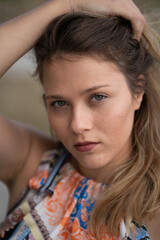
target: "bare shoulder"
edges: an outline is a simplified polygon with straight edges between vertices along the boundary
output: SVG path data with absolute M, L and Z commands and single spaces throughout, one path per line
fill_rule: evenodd
M 21 168 L 17 174 L 13 182 L 13 184 L 11 184 L 11 202 L 15 200 L 23 190 L 28 184 L 29 180 L 36 172 L 42 158 L 43 154 L 47 151 L 55 148 L 57 146 L 56 145 L 51 138 L 36 130 L 32 128 L 28 128 L 29 133 L 30 137 L 30 146 L 28 152 L 28 154 Z
M 159 240 L 160 238 L 160 212 L 156 214 L 156 215 L 152 220 L 147 222 L 146 225 L 149 235 L 151 240 Z
M 0 180 L 4 181 L 9 187 L 10 191 L 11 199 L 11 203 L 15 200 L 21 192 L 28 184 L 29 179 L 31 178 L 36 171 L 40 163 L 42 156 L 45 151 L 52 149 L 56 147 L 56 145 L 51 138 L 42 133 L 38 130 L 32 127 L 25 124 L 18 123 L 14 121 L 8 119 L 1 115 L 0 116 L 0 175 Z

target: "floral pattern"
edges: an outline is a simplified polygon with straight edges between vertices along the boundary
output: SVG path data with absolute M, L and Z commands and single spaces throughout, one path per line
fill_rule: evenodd
M 29 196 L 26 197 L 21 205 L 12 212 L 1 226 L 0 233 L 4 233 L 9 228 L 13 228 L 18 221 L 19 223 L 9 240 L 13 239 L 26 240 L 24 239 L 35 240 L 33 239 L 39 240 L 43 239 L 48 240 L 70 240 L 68 239 L 77 240 L 96 240 L 89 230 L 89 221 L 92 210 L 99 195 L 103 192 L 105 188 L 104 184 L 96 182 L 83 176 L 75 170 L 69 162 L 66 162 L 61 168 L 59 173 L 60 177 L 54 189 L 53 195 L 37 195 L 37 191 L 46 180 L 50 172 L 50 165 L 48 160 L 47 164 L 43 163 L 39 168 L 36 174 L 30 180 L 29 185 L 30 191 Z M 136 231 L 136 236 L 135 240 L 149 239 L 147 231 L 145 227 L 138 226 L 133 221 L 132 224 L 129 235 L 129 236 L 124 239 L 132 240 Z M 112 237 L 107 233 L 103 233 L 101 236 L 101 240 L 119 240 L 119 237 Z

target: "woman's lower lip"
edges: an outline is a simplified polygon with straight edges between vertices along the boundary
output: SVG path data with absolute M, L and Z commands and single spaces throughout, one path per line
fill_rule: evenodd
M 88 143 L 90 144 L 82 145 L 76 145 L 75 147 L 78 151 L 82 152 L 86 152 L 90 151 L 98 145 L 100 143 Z

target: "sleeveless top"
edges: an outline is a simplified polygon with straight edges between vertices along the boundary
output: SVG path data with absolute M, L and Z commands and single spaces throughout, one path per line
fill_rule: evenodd
M 0 226 L 0 236 L 5 235 L 5 237 L 0 239 L 17 240 L 70 240 L 68 239 L 77 240 L 95 240 L 94 235 L 90 233 L 88 224 L 89 222 L 91 212 L 99 195 L 101 194 L 105 187 L 105 185 L 83 176 L 72 166 L 70 162 L 64 162 L 68 155 L 68 151 L 64 150 L 59 154 L 56 150 L 45 153 L 41 163 L 35 175 L 30 179 L 28 187 L 24 191 L 15 204 L 13 210 L 11 210 L 6 219 Z M 114 237 L 110 236 L 110 234 L 106 232 L 102 234 L 100 239 L 105 240 L 120 240 L 124 239 L 129 240 L 150 240 L 149 236 L 145 226 L 139 226 L 133 221 L 131 222 L 129 232 L 127 235 L 124 222 L 122 220 L 120 227 L 120 236 Z

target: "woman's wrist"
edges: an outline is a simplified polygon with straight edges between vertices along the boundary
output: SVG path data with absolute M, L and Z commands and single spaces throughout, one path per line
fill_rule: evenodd
M 71 5 L 72 1 L 70 0 L 49 0 L 47 3 L 48 6 L 46 7 L 49 7 L 49 11 L 50 11 L 54 14 L 52 15 L 56 15 L 57 16 L 52 16 L 52 19 L 55 18 L 55 17 L 60 15 L 63 14 L 70 12 L 73 10 Z

